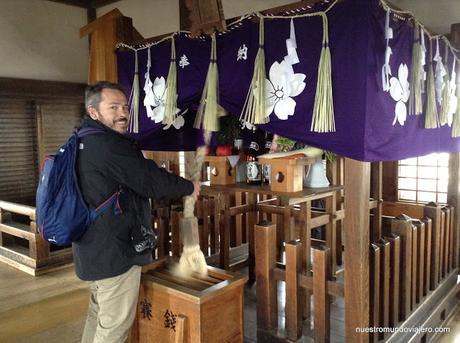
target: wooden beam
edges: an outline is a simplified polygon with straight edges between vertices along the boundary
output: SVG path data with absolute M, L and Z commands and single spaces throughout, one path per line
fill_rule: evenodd
M 211 34 L 216 31 L 226 31 L 226 24 L 221 0 L 185 0 L 185 6 L 189 11 L 188 15 L 190 22 L 190 27 L 191 35 L 196 37 L 203 33 L 207 34 Z
M 97 8 L 108 5 L 116 2 L 120 0 L 46 0 L 58 3 L 60 3 L 66 5 L 74 6 L 84 8 Z
M 186 4 L 186 0 L 179 0 L 179 6 L 180 26 L 180 30 L 183 30 L 190 31 L 191 28 L 190 11 Z
M 93 21 L 80 29 L 80 38 L 90 34 L 90 49 L 88 81 L 90 84 L 98 81 L 105 80 L 113 82 L 117 82 L 117 57 L 115 51 L 116 42 L 125 41 L 131 41 L 133 38 L 133 30 L 131 18 L 124 17 L 118 9 L 114 9 Z
M 369 324 L 369 212 L 370 177 L 370 164 L 366 162 L 361 162 L 347 158 L 345 160 L 345 177 L 344 184 L 345 188 L 344 207 L 346 212 L 344 222 L 345 262 L 346 263 L 344 284 L 345 290 L 345 335 L 346 341 L 355 342 L 369 342 L 369 337 L 368 333 L 361 333 L 357 332 L 356 328 L 367 328 Z
M 49 1 L 59 3 L 66 5 L 69 5 L 83 8 L 87 8 L 89 3 L 88 0 L 46 0 Z
M 118 0 L 90 0 L 92 7 L 97 8 L 98 8 L 114 3 L 120 1 Z
M 85 84 L 56 81 L 48 81 L 25 79 L 8 78 L 0 77 L 0 96 L 10 96 L 21 93 L 29 97 L 50 97 L 50 94 L 60 97 L 79 98 L 83 101 L 83 99 L 85 88 Z

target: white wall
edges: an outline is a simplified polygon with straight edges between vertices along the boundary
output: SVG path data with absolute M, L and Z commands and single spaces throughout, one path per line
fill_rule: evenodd
M 121 0 L 98 9 L 97 12 L 98 17 L 106 13 L 114 8 L 118 8 L 124 15 L 133 18 L 133 26 L 146 38 L 148 38 L 176 31 L 180 29 L 179 6 L 179 0 Z M 243 14 L 275 7 L 294 2 L 296 0 L 222 0 L 224 14 L 227 19 L 243 15 Z
M 133 24 L 136 29 L 144 38 L 148 38 L 172 32 L 178 31 L 180 26 L 179 11 L 179 0 L 121 0 L 106 6 L 102 7 L 97 10 L 97 16 L 99 17 L 113 9 L 118 8 L 124 16 L 131 17 L 133 20 Z
M 64 5 L 48 1 L 36 0 L 0 0 L 0 77 L 25 78 L 32 79 L 77 82 L 87 82 L 88 55 L 88 38 L 79 39 L 79 28 L 87 24 L 86 10 L 76 7 Z
M 432 31 L 437 34 L 446 34 L 451 32 L 451 24 L 460 23 L 460 0 L 438 0 L 434 1 L 422 0 L 392 0 L 391 2 L 402 10 L 411 11 L 418 20 L 420 21 Z
M 224 14 L 227 19 L 232 18 L 256 11 L 260 11 L 292 3 L 299 1 L 291 0 L 222 0 L 222 4 L 224 12 Z

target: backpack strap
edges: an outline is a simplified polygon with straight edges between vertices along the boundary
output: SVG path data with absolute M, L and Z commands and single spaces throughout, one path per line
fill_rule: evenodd
M 102 213 L 108 209 L 112 207 L 114 208 L 114 213 L 117 215 L 122 213 L 121 207 L 120 207 L 119 203 L 119 199 L 120 191 L 118 191 L 113 194 L 106 200 L 102 203 L 95 209 L 91 211 L 91 219 L 94 220 Z
M 109 208 L 113 207 L 115 214 L 123 213 L 119 204 L 119 196 L 121 192 L 120 190 L 113 194 L 106 200 L 93 210 L 91 210 L 91 220 L 95 220 L 98 216 Z M 87 127 L 82 128 L 73 130 L 75 134 L 80 138 L 90 135 L 100 133 L 104 133 L 102 134 L 108 133 L 104 130 L 99 128 Z

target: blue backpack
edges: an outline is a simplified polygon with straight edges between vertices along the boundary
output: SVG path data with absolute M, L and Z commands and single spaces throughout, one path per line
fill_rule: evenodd
M 121 211 L 118 202 L 119 192 L 116 192 L 95 209 L 89 209 L 82 196 L 79 186 L 76 173 L 76 160 L 80 143 L 78 138 L 97 133 L 104 133 L 105 131 L 94 128 L 83 128 L 74 132 L 67 142 L 54 155 L 48 156 L 44 160 L 36 194 L 36 221 L 39 232 L 45 240 L 60 246 L 67 246 L 82 236 L 93 221 L 104 211 L 112 207 L 117 214 Z

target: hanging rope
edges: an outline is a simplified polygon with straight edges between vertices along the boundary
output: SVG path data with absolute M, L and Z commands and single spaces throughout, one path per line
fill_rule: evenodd
M 139 132 L 139 121 L 138 117 L 139 109 L 139 86 L 138 63 L 138 54 L 135 50 L 135 68 L 133 80 L 133 84 L 131 90 L 130 96 L 128 101 L 130 110 L 129 125 L 130 132 L 137 133 Z
M 218 69 L 217 64 L 216 41 L 215 35 L 213 33 L 211 43 L 211 54 L 206 79 L 197 113 L 195 118 L 194 127 L 198 129 L 202 128 L 206 131 L 219 131 L 219 114 L 223 111 L 218 104 Z
M 265 100 L 266 96 L 265 83 L 266 76 L 264 42 L 264 17 L 259 17 L 259 46 L 254 65 L 254 69 L 252 78 L 247 95 L 240 117 L 240 121 L 252 124 L 264 124 L 269 122 L 269 114 L 266 116 Z
M 178 113 L 177 106 L 177 74 L 175 40 L 174 35 L 171 39 L 171 56 L 169 69 L 166 84 L 165 93 L 165 109 L 164 118 L 162 123 L 166 125 L 172 125 L 176 118 Z
M 334 108 L 333 104 L 332 87 L 331 62 L 331 56 L 329 46 L 328 23 L 327 15 L 323 14 L 322 16 L 323 22 L 323 46 L 320 58 L 318 70 L 318 76 L 312 122 L 310 131 L 323 133 L 326 132 L 335 132 Z
M 414 28 L 414 38 L 412 58 L 411 78 L 410 83 L 412 85 L 410 94 L 409 103 L 409 114 L 416 115 L 421 114 L 423 110 L 422 106 L 422 58 L 421 54 L 422 54 L 419 34 L 421 33 L 417 24 Z
M 207 275 L 207 266 L 204 254 L 201 250 L 199 243 L 198 220 L 194 215 L 195 203 L 196 201 L 194 197 L 190 196 L 184 196 L 184 206 L 183 217 L 180 222 L 181 230 L 181 234 L 183 245 L 183 250 L 179 262 L 171 271 L 177 276 L 186 277 L 194 273 L 197 273 L 202 276 Z M 198 148 L 196 154 L 193 164 L 190 169 L 190 180 L 199 182 L 203 163 L 211 137 L 211 133 L 207 131 L 204 131 L 204 139 L 205 145 Z
M 432 61 L 432 47 L 430 43 L 430 58 L 428 75 L 427 86 L 427 100 L 425 118 L 425 128 L 429 129 L 438 128 L 439 126 L 438 112 L 437 110 L 436 97 L 434 75 Z

